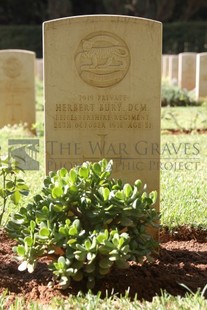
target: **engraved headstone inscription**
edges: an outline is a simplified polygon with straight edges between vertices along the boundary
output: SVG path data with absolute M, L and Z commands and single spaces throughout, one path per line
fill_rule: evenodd
M 10 124 L 11 125 L 18 124 L 22 123 L 30 130 L 35 122 L 35 75 L 34 71 L 35 65 L 35 53 L 33 52 L 21 50 L 1 50 L 0 53 L 0 106 L 1 110 L 0 119 L 0 127 Z
M 155 21 L 133 17 L 124 16 L 95 15 L 89 16 L 73 17 L 44 22 L 44 55 L 45 99 L 45 134 L 46 156 L 46 172 L 59 169 L 64 166 L 69 169 L 75 165 L 84 161 L 97 161 L 105 158 L 113 160 L 113 176 L 128 182 L 133 182 L 139 178 L 148 185 L 148 190 L 159 190 L 160 126 L 161 50 L 161 23 Z

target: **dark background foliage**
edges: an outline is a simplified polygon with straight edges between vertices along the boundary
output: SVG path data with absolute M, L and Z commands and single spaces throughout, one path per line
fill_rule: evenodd
M 154 19 L 163 22 L 190 21 L 207 20 L 207 0 L 126 0 L 50 0 L 0 0 L 0 24 L 14 24 L 18 25 L 23 24 L 40 24 L 46 20 L 74 15 L 91 14 L 123 14 Z
M 25 49 L 35 51 L 38 58 L 42 57 L 42 23 L 47 20 L 69 16 L 92 14 L 119 14 L 149 18 L 163 22 L 163 53 L 176 54 L 182 52 L 207 52 L 207 0 L 112 0 L 19 0 L 0 0 L 0 49 Z

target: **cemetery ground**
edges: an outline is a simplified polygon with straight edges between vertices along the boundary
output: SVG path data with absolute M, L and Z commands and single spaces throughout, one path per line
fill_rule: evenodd
M 15 241 L 9 239 L 2 227 L 0 233 L 0 309 L 28 309 L 46 309 L 50 303 L 51 309 L 145 309 L 195 309 L 200 305 L 200 309 L 206 309 L 207 290 L 205 288 L 207 281 L 207 186 L 206 172 L 207 158 L 206 138 L 207 111 L 205 106 L 199 107 L 162 108 L 161 165 L 161 218 L 160 247 L 159 254 L 152 263 L 146 263 L 142 266 L 133 262 L 128 270 L 117 270 L 98 282 L 95 289 L 92 293 L 87 293 L 84 284 L 76 283 L 64 291 L 59 290 L 56 285 L 48 287 L 48 283 L 52 280 L 52 273 L 48 271 L 46 257 L 40 260 L 34 272 L 30 274 L 26 271 L 22 272 L 18 271 L 18 264 L 12 251 Z M 41 190 L 41 185 L 44 178 L 44 159 L 43 140 L 41 123 L 43 119 L 43 112 L 38 110 L 38 118 L 36 126 L 39 130 L 40 152 L 39 156 L 40 166 L 39 171 L 25 171 L 23 176 L 30 189 L 30 194 L 20 204 L 25 206 L 31 198 Z M 0 142 L 1 148 L 1 154 L 8 148 L 7 144 L 8 138 L 28 138 L 20 125 L 12 128 L 6 127 L 1 130 Z M 4 224 L 8 219 L 9 213 L 14 212 L 14 206 L 11 205 L 4 216 Z

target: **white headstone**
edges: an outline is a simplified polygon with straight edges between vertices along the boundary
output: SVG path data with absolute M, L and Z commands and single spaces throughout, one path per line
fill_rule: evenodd
M 43 59 L 36 59 L 36 74 L 37 78 L 41 81 L 43 80 Z
M 197 59 L 196 78 L 196 99 L 198 100 L 201 98 L 207 97 L 207 53 L 201 53 L 197 55 Z
M 169 80 L 172 82 L 170 83 L 177 84 L 178 82 L 178 55 L 170 55 L 169 58 Z
M 164 54 L 163 56 L 162 54 L 162 78 L 168 78 L 169 72 L 169 55 Z
M 105 158 L 114 160 L 113 177 L 120 178 L 124 181 L 133 182 L 138 178 L 148 185 L 148 190 L 159 190 L 160 167 L 159 169 L 160 128 L 161 53 L 162 31 L 161 22 L 133 17 L 102 15 L 65 18 L 44 23 L 44 72 L 45 94 L 45 118 L 46 172 L 59 169 L 63 166 L 69 169 L 75 165 L 87 160 L 94 162 Z
M 188 90 L 192 90 L 195 88 L 196 74 L 196 53 L 187 52 L 185 53 L 180 53 L 179 56 L 178 76 L 178 83 L 179 87 L 184 88 Z
M 21 123 L 27 125 L 29 130 L 35 122 L 35 53 L 33 52 L 21 50 L 1 50 L 0 53 L 0 107 L 1 111 L 0 118 L 0 127 L 10 124 L 10 125 L 19 124 Z

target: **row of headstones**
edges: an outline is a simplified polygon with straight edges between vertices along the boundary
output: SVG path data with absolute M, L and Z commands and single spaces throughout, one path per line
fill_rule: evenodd
M 1 76 L 1 91 L 0 98 L 2 102 L 5 102 L 4 108 L 4 117 L 0 118 L 0 127 L 7 124 L 16 124 L 20 118 L 22 123 L 27 123 L 29 128 L 35 121 L 35 76 L 41 80 L 43 80 L 43 59 L 35 59 L 35 53 L 21 50 L 0 50 Z M 198 54 L 194 53 L 181 53 L 178 55 L 162 55 L 162 77 L 167 78 L 174 84 L 178 84 L 179 87 L 189 90 L 195 89 L 196 99 L 207 97 L 207 53 L 202 53 Z M 27 102 L 24 108 L 21 108 L 23 101 Z
M 162 55 L 162 77 L 168 79 L 173 84 L 177 84 L 180 88 L 184 88 L 190 91 L 195 90 L 196 99 L 199 100 L 200 98 L 207 97 L 207 53 L 193 53 L 187 52 L 189 53 L 181 53 L 177 55 Z

